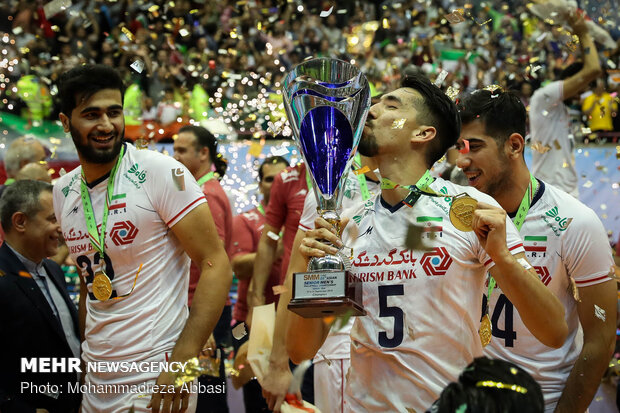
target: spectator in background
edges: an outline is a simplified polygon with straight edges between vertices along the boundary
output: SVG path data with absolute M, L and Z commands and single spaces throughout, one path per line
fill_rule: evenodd
M 606 90 L 605 80 L 602 78 L 596 79 L 596 85 L 592 93 L 585 98 L 582 105 L 582 114 L 587 117 L 587 123 L 592 133 L 603 132 L 603 133 L 613 131 L 613 120 L 612 116 L 613 112 L 617 111 L 618 107 L 612 96 Z M 602 140 L 607 140 L 603 135 Z
M 245 322 L 249 324 L 252 320 L 246 320 L 248 311 L 247 298 L 247 290 L 252 276 L 257 249 L 265 221 L 265 209 L 269 202 L 271 187 L 276 176 L 288 166 L 288 161 L 279 155 L 265 159 L 259 168 L 259 190 L 263 198 L 257 207 L 233 218 L 233 242 L 231 256 L 231 263 L 234 273 L 239 280 L 238 289 L 238 297 L 233 310 L 234 325 Z M 266 411 L 267 406 L 261 392 L 261 388 L 255 378 L 243 386 L 244 402 L 247 413 Z M 272 288 L 280 283 L 279 274 L 281 262 L 282 243 L 279 242 L 275 260 L 272 266 L 268 281 L 264 290 L 265 304 L 275 303 L 276 298 Z M 240 340 L 233 340 L 236 355 L 240 347 L 247 346 L 248 334 Z M 248 369 L 249 363 L 243 363 Z
M 229 200 L 219 182 L 226 172 L 227 163 L 217 149 L 217 139 L 206 129 L 199 126 L 182 126 L 173 146 L 175 159 L 185 165 L 197 181 L 206 197 L 220 239 L 225 250 L 230 254 L 232 234 L 232 214 Z M 213 332 L 213 337 L 217 346 L 221 351 L 231 345 L 231 334 L 230 329 L 232 320 L 230 298 L 227 297 L 226 304 L 223 311 Z M 225 393 L 201 393 L 198 397 L 197 411 L 204 412 L 224 413 L 228 411 L 226 396 Z M 188 305 L 191 309 L 193 296 L 201 274 L 198 266 L 193 261 L 190 270 L 190 280 L 188 300 Z M 220 364 L 220 377 L 201 376 L 198 381 L 204 385 L 222 385 L 226 389 L 226 379 L 224 373 L 224 360 Z
M 44 145 L 37 139 L 30 137 L 22 137 L 13 141 L 8 148 L 5 155 L 4 162 L 7 178 L 3 186 L 0 187 L 0 196 L 6 186 L 11 185 L 15 180 L 16 176 L 20 169 L 31 162 L 40 163 L 44 163 L 47 158 L 47 151 Z
M 531 171 L 537 178 L 552 184 L 578 198 L 578 178 L 574 163 L 573 147 L 574 143 L 569 128 L 569 118 L 568 111 L 564 104 L 566 100 L 581 93 L 589 84 L 601 74 L 601 68 L 595 45 L 589 33 L 583 16 L 577 12 L 573 12 L 569 17 L 569 23 L 574 34 L 578 36 L 584 62 L 575 63 L 564 69 L 558 81 L 552 82 L 534 92 L 530 102 L 529 118 L 530 122 L 530 132 L 533 146 Z
M 3 338 L 0 344 L 0 410 L 4 413 L 38 412 L 61 413 L 79 412 L 81 395 L 61 390 L 57 393 L 44 393 L 33 390 L 33 386 L 57 386 L 65 390 L 67 385 L 77 385 L 78 377 L 75 372 L 53 373 L 23 371 L 20 364 L 22 359 L 35 357 L 80 358 L 80 343 L 77 311 L 68 294 L 64 275 L 59 265 L 46 258 L 56 254 L 61 232 L 54 216 L 52 186 L 48 183 L 29 180 L 25 180 L 14 183 L 7 189 L 0 200 L 0 220 L 6 231 L 6 240 L 0 248 L 0 334 Z M 30 387 L 24 390 L 23 383 L 30 383 Z

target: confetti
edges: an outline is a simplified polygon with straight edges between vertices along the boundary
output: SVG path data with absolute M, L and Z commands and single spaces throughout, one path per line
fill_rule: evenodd
M 392 125 L 391 128 L 392 129 L 403 129 L 404 123 L 405 125 L 406 120 L 405 118 L 401 118 L 403 119 L 394 120 Z
M 466 138 L 462 140 L 463 144 L 463 148 L 459 149 L 459 153 L 464 154 L 465 154 L 469 153 L 470 149 L 469 142 Z
M 425 245 L 422 236 L 425 232 L 424 227 L 413 224 L 408 228 L 405 240 L 405 245 L 408 249 L 416 251 L 431 251 L 432 249 Z
M 332 5 L 328 10 L 325 10 L 321 11 L 320 16 L 321 18 L 325 18 L 329 16 L 332 12 L 334 8 Z
M 320 355 L 327 364 L 329 366 L 331 366 L 332 363 L 331 360 L 328 359 L 323 353 L 319 352 L 318 354 Z
M 442 70 L 437 77 L 434 83 L 436 87 L 441 87 L 447 76 L 448 76 L 449 72 L 445 70 Z
M 134 36 L 132 32 L 126 27 L 122 27 L 121 30 L 126 36 L 129 40 L 129 41 L 133 42 L 134 40 Z
M 145 65 L 146 64 L 142 61 L 138 59 L 139 60 L 136 60 L 129 66 L 138 73 L 140 73 L 139 74 L 143 72 Z
M 272 287 L 273 294 L 275 295 L 279 295 L 284 293 L 288 291 L 288 287 L 287 289 L 284 285 L 276 285 Z
M 46 19 L 49 19 L 60 12 L 65 10 L 69 8 L 72 4 L 71 0 L 52 0 L 43 6 L 43 9 Z
M 357 169 L 353 171 L 355 175 L 359 175 L 364 174 L 368 172 L 370 172 L 370 168 L 368 166 L 364 166 L 363 168 Z
M 63 168 L 61 168 L 59 172 L 59 175 L 62 176 L 63 176 L 67 173 L 65 169 Z
M 289 153 L 289 151 L 286 147 L 282 146 L 278 148 L 273 148 L 271 151 L 272 155 L 277 156 L 283 156 Z
M 583 184 L 584 189 L 585 188 L 589 188 L 592 187 L 593 183 L 593 182 L 589 180 L 587 181 Z
M 247 335 L 247 331 L 246 324 L 243 322 L 234 327 L 232 330 L 232 334 L 233 336 L 236 340 L 240 340 Z
M 268 237 L 277 242 L 280 238 L 280 236 L 271 231 L 270 230 L 267 234 Z
M 561 150 L 562 148 L 558 140 L 556 138 L 553 143 L 556 150 Z
M 462 11 L 457 9 L 450 13 L 444 16 L 447 21 L 452 24 L 455 24 L 460 23 L 465 21 L 465 18 Z
M 595 304 L 594 307 L 595 312 L 595 316 L 600 319 L 604 322 L 606 321 L 606 314 L 605 310 L 601 308 Z
M 445 92 L 446 94 L 450 99 L 454 101 L 456 99 L 460 92 L 460 89 L 457 87 L 449 86 Z

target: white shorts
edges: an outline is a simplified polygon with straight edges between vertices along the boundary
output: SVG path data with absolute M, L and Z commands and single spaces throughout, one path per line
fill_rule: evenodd
M 344 410 L 344 395 L 346 384 L 346 377 L 350 364 L 350 359 L 329 359 L 330 363 L 324 360 L 318 361 L 314 361 L 314 396 L 315 406 L 322 412 L 338 412 L 342 413 Z
M 153 387 L 160 372 L 102 373 L 87 372 L 84 385 L 83 385 L 82 413 L 127 413 L 132 406 L 135 412 L 145 412 L 151 413 L 151 408 L 146 409 L 151 400 Z M 189 394 L 189 406 L 186 412 L 191 413 L 195 412 L 198 392 Z M 164 361 L 165 357 L 159 356 L 143 361 Z M 189 388 L 195 388 L 198 380 L 194 380 L 194 385 Z

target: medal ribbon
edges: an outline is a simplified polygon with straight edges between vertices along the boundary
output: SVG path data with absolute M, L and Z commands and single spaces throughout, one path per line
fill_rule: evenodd
M 513 222 L 519 232 L 523 225 L 528 212 L 531 206 L 532 200 L 538 189 L 538 182 L 534 176 L 530 172 L 530 182 L 523 197 L 519 207 L 515 216 Z M 488 316 L 489 303 L 492 293 L 496 285 L 496 283 L 493 277 L 489 275 L 488 291 L 487 300 L 487 314 Z
M 424 174 L 415 185 L 402 185 L 394 182 L 386 178 L 381 178 L 381 189 L 388 189 L 405 188 L 410 190 L 410 192 L 402 202 L 411 207 L 421 195 L 426 195 L 436 197 L 445 197 L 449 195 L 440 194 L 432 190 L 429 186 L 435 179 L 430 175 L 430 171 L 426 170 Z
M 260 214 L 264 216 L 265 215 L 265 211 L 263 205 L 259 203 L 257 207 L 257 208 L 260 213 Z
M 125 152 L 125 147 L 123 144 L 116 163 L 112 169 L 108 180 L 106 196 L 103 213 L 100 234 L 97 228 L 96 221 L 83 169 L 82 168 L 80 192 L 83 208 L 90 241 L 96 251 L 100 252 L 103 262 L 105 246 L 105 234 L 108 217 L 109 205 L 114 188 L 114 179 Z
M 360 190 L 362 197 L 363 201 L 367 201 L 371 197 L 370 193 L 368 189 L 367 182 L 365 174 L 360 173 L 357 177 L 360 186 Z M 357 169 L 361 168 L 361 155 L 357 152 L 354 158 L 354 164 Z
M 205 183 L 214 178 L 214 171 L 212 171 L 208 173 L 199 178 L 197 182 L 199 186 L 201 186 Z
M 311 178 L 307 169 L 306 170 L 306 177 L 307 189 L 309 192 L 312 188 L 312 182 Z

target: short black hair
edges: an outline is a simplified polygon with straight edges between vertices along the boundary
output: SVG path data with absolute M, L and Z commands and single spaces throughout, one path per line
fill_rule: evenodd
M 439 398 L 427 412 L 436 413 L 452 413 L 457 411 L 465 413 L 490 412 L 515 413 L 544 413 L 544 400 L 540 386 L 527 372 L 511 362 L 483 357 L 479 357 L 467 366 L 461 374 L 458 381 L 449 384 L 442 392 Z
M 0 222 L 5 232 L 9 232 L 12 228 L 12 216 L 17 212 L 22 212 L 29 218 L 35 216 L 41 209 L 39 201 L 40 194 L 44 191 L 52 192 L 52 185 L 46 182 L 33 180 L 19 180 L 10 185 L 4 190 L 0 199 Z
M 204 127 L 193 125 L 186 125 L 180 128 L 179 133 L 186 132 L 192 133 L 195 137 L 195 147 L 197 151 L 206 146 L 209 150 L 210 160 L 215 167 L 215 169 L 220 178 L 224 176 L 229 162 L 217 151 L 218 142 L 216 137 Z
M 267 164 L 273 164 L 273 165 L 281 163 L 285 164 L 288 168 L 289 164 L 289 163 L 284 157 L 280 156 L 270 156 L 265 159 L 261 164 L 258 170 L 259 178 L 260 181 L 264 180 L 263 179 L 263 166 Z
M 498 147 L 502 147 L 511 134 L 517 133 L 524 137 L 526 134 L 526 110 L 521 100 L 514 92 L 497 90 L 492 91 L 488 90 L 476 90 L 462 98 L 457 104 L 462 124 L 468 124 L 477 120 L 480 120 L 484 126 L 485 133 L 496 140 Z
M 77 98 L 78 94 L 83 98 L 88 98 L 100 90 L 109 89 L 119 90 L 121 93 L 121 99 L 124 99 L 125 87 L 121 77 L 114 68 L 100 64 L 93 65 L 89 64 L 75 67 L 61 75 L 58 82 L 58 96 L 60 100 L 60 111 L 70 118 L 73 109 L 78 105 Z
M 414 105 L 418 113 L 415 121 L 419 124 L 427 124 L 434 127 L 437 130 L 435 139 L 428 145 L 426 154 L 427 166 L 430 167 L 446 153 L 447 149 L 454 145 L 458 140 L 460 133 L 461 123 L 455 103 L 439 88 L 432 83 L 426 76 L 421 73 L 413 73 L 404 77 L 401 83 L 401 87 L 415 89 L 422 97 L 422 102 L 415 101 Z

